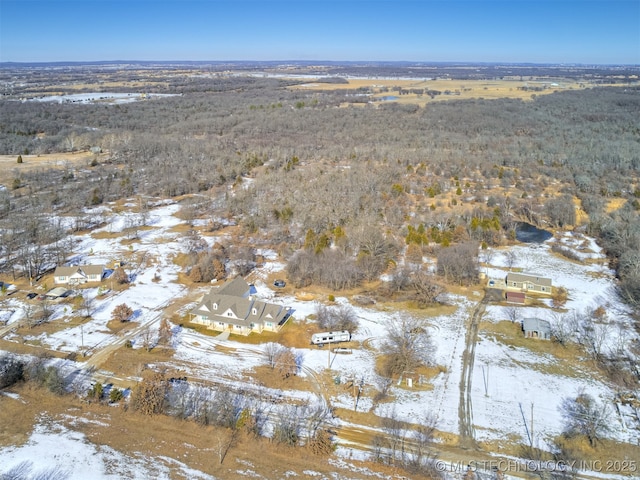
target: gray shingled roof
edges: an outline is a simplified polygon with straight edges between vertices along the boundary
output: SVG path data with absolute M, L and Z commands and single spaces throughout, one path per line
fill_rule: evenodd
M 202 315 L 212 320 L 240 326 L 250 327 L 252 323 L 257 324 L 268 322 L 279 323 L 287 314 L 287 310 L 284 306 L 265 302 L 249 295 L 250 287 L 240 276 L 227 282 L 217 289 L 215 288 L 205 295 L 199 305 L 192 312 L 197 315 Z M 231 310 L 232 316 L 224 315 Z
M 221 286 L 217 289 L 217 293 L 221 295 L 228 295 L 238 297 L 246 297 L 250 291 L 250 287 L 242 277 L 237 277 L 232 280 L 227 281 Z
M 101 275 L 104 271 L 104 265 L 85 265 L 79 266 L 63 266 L 57 267 L 54 273 L 54 276 L 70 276 L 76 273 L 82 273 L 87 276 L 92 274 L 96 275 L 100 274 Z
M 552 280 L 549 278 L 540 276 L 536 274 L 527 273 L 523 273 L 509 272 L 507 275 L 507 281 L 524 282 L 531 282 L 538 285 L 547 286 L 552 287 Z
M 522 321 L 523 327 L 524 332 L 533 331 L 549 334 L 551 331 L 551 327 L 549 322 L 545 320 L 533 317 L 528 318 L 524 318 Z

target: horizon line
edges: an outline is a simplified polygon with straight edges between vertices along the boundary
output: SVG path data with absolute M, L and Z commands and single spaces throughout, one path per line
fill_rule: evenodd
M 237 60 L 62 60 L 40 61 L 0 61 L 0 66 L 45 65 L 86 65 L 109 64 L 238 64 L 310 64 L 314 65 L 333 64 L 401 64 L 424 65 L 488 65 L 527 66 L 555 66 L 590 67 L 594 66 L 603 67 L 625 67 L 640 68 L 640 63 L 557 62 L 506 61 L 463 61 L 453 60 L 449 61 L 417 60 L 309 60 L 296 59 L 250 60 L 235 59 Z

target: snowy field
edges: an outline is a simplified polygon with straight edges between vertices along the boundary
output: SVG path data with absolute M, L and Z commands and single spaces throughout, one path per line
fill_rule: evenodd
M 556 358 L 536 352 L 534 339 L 531 348 L 517 348 L 498 342 L 480 331 L 475 356 L 471 385 L 472 415 L 477 440 L 503 440 L 509 437 L 527 443 L 524 415 L 535 414 L 535 445 L 549 449 L 552 438 L 561 432 L 562 422 L 559 407 L 563 399 L 584 391 L 613 407 L 614 389 L 587 371 L 582 376 L 545 373 L 535 366 L 555 363 Z M 188 292 L 176 282 L 179 269 L 172 258 L 185 250 L 181 235 L 173 228 L 182 223 L 175 215 L 179 208 L 175 203 L 165 202 L 152 210 L 147 221 L 149 228 L 141 229 L 131 248 L 142 260 L 135 270 L 132 285 L 121 293 L 96 299 L 92 319 L 83 326 L 63 329 L 53 334 L 32 338 L 48 348 L 62 352 L 95 351 L 115 341 L 106 325 L 116 304 L 127 303 L 134 311 L 134 322 L 157 329 L 164 307 Z M 106 447 L 91 445 L 78 433 L 44 419 L 35 428 L 27 445 L 0 450 L 0 469 L 31 460 L 33 473 L 61 460 L 55 452 L 64 451 L 64 465 L 69 465 L 71 478 L 169 478 L 168 466 L 186 471 L 187 467 L 171 459 L 143 459 L 132 453 L 127 457 Z M 449 296 L 456 309 L 454 313 L 427 319 L 436 349 L 434 362 L 444 369 L 432 380 L 433 388 L 428 390 L 392 387 L 395 412 L 402 419 L 412 423 L 434 415 L 439 430 L 457 435 L 459 431 L 458 409 L 466 328 L 471 309 L 483 296 L 478 288 L 470 297 Z M 613 273 L 606 266 L 604 255 L 591 239 L 586 239 L 590 247 L 583 254 L 589 263 L 576 263 L 551 254 L 549 244 L 510 247 L 517 259 L 516 268 L 552 278 L 554 286 L 568 289 L 568 299 L 564 309 L 568 312 L 604 306 L 612 323 L 630 326 L 629 310 L 613 294 Z M 192 365 L 187 377 L 243 383 L 251 381 L 247 372 L 264 362 L 263 347 L 205 336 L 190 330 L 176 328 L 174 359 L 182 367 Z M 353 339 L 370 347 L 354 350 L 353 354 L 328 356 L 327 350 L 312 347 L 298 351 L 303 359 L 301 375 L 312 376 L 326 369 L 330 357 L 332 374 L 344 380 L 355 378 L 370 386 L 374 383 L 375 352 L 386 335 L 386 326 L 391 318 L 409 314 L 352 305 L 361 324 Z M 107 263 L 124 258 L 130 251 L 116 238 L 99 238 L 89 234 L 76 237 L 74 264 Z M 316 304 L 275 292 L 262 278 L 284 266 L 274 253 L 266 251 L 267 264 L 255 273 L 257 296 L 293 308 L 295 318 L 302 319 L 316 312 Z M 612 414 L 613 438 L 635 444 L 640 435 L 637 423 Z M 499 250 L 492 253 L 486 272 L 489 278 L 503 280 L 507 270 L 507 250 Z M 10 325 L 24 317 L 24 305 L 19 298 L 6 300 L 0 319 Z M 124 232 L 130 213 L 100 212 L 109 222 L 99 230 L 109 233 Z M 482 321 L 499 322 L 509 318 L 504 306 L 488 305 Z M 521 307 L 520 318 L 532 316 L 548 319 L 552 316 L 549 300 L 544 307 Z M 315 392 L 281 392 L 287 398 L 323 401 Z M 333 406 L 353 409 L 353 397 L 345 394 L 329 399 Z M 614 328 L 606 348 L 623 348 L 631 338 L 619 338 Z M 70 314 L 65 306 L 57 305 L 50 321 L 66 322 Z M 374 409 L 370 399 L 364 397 L 357 406 L 360 412 Z M 375 407 L 374 413 L 385 415 L 390 408 L 389 404 Z M 233 356 L 216 347 L 222 344 L 234 350 Z M 192 471 L 189 478 L 212 478 Z M 19 341 L 15 333 L 9 333 L 4 339 Z M 562 242 L 572 247 L 572 236 L 566 236 Z M 88 289 L 88 296 L 96 297 L 99 289 Z M 347 298 L 337 296 L 336 303 L 350 303 Z M 107 277 L 103 288 L 110 285 Z
M 97 103 L 118 104 L 130 103 L 143 100 L 148 99 L 172 96 L 176 96 L 178 94 L 134 93 L 95 92 L 91 93 L 86 93 L 59 95 L 52 95 L 36 97 L 28 100 L 31 101 L 61 103 L 72 103 L 93 104 Z

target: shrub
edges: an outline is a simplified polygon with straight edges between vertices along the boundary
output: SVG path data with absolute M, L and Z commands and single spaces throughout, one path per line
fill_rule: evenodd
M 128 321 L 133 314 L 133 310 L 129 306 L 125 304 L 120 304 L 115 307 L 112 313 L 112 319 L 117 321 L 124 322 Z
M 96 382 L 89 390 L 87 393 L 87 397 L 90 399 L 94 399 L 99 401 L 102 397 L 104 393 L 104 389 L 102 384 L 100 382 Z
M 8 387 L 15 384 L 20 381 L 24 380 L 24 370 L 25 364 L 23 362 L 13 355 L 8 354 L 0 357 L 0 389 Z
M 123 391 L 117 388 L 113 387 L 110 392 L 109 397 L 109 402 L 114 403 L 118 402 L 124 398 L 124 394 Z
M 330 308 L 323 305 L 319 305 L 316 311 L 318 325 L 322 330 L 335 331 L 339 331 L 346 330 L 352 333 L 356 331 L 358 327 L 358 321 L 355 312 L 350 306 L 342 305 L 338 307 Z

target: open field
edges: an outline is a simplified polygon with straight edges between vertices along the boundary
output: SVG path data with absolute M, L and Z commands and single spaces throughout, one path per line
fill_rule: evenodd
M 70 168 L 75 169 L 84 167 L 89 165 L 93 159 L 100 159 L 105 154 L 95 154 L 88 151 L 78 151 L 76 152 L 69 152 L 33 155 L 21 154 L 23 163 L 17 163 L 18 155 L 0 155 L 0 184 L 4 185 L 8 188 L 12 188 L 12 183 L 16 176 L 23 172 L 29 172 L 41 169 L 47 169 L 51 168 L 60 169 Z
M 564 90 L 572 90 L 588 88 L 594 86 L 587 83 L 570 80 L 563 81 L 555 80 L 544 81 L 504 80 L 476 80 L 438 79 L 430 80 L 408 79 L 372 79 L 348 79 L 348 83 L 342 84 L 311 82 L 290 88 L 296 89 L 326 91 L 333 91 L 361 89 L 371 94 L 371 101 L 382 101 L 386 98 L 393 97 L 393 101 L 400 103 L 426 105 L 434 101 L 482 98 L 488 99 L 503 98 L 512 98 L 530 100 L 536 95 L 548 94 Z M 412 89 L 421 89 L 442 92 L 432 97 L 427 94 L 410 93 Z M 407 93 L 400 94 L 399 89 L 407 90 Z

